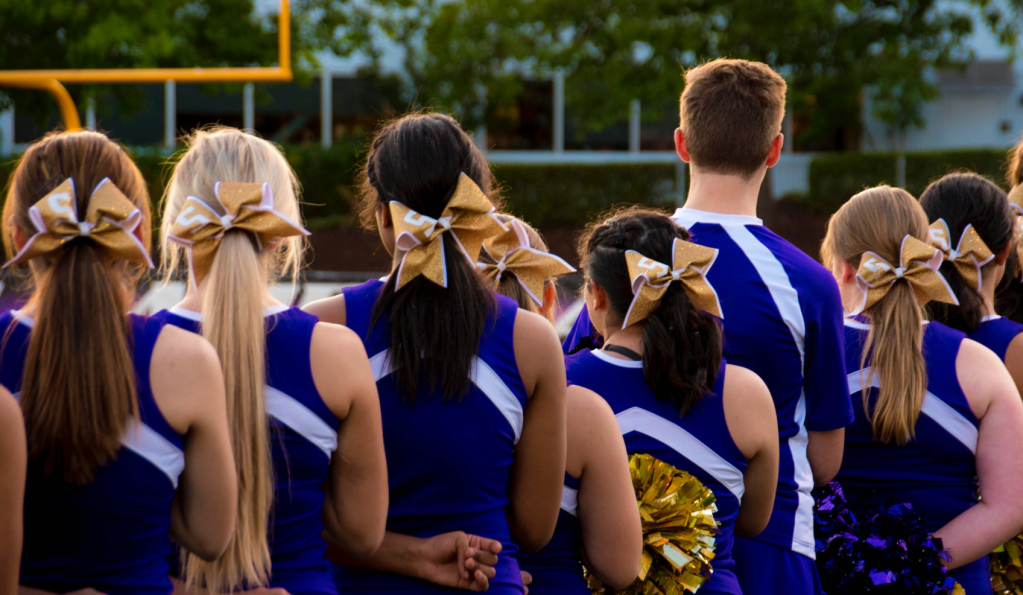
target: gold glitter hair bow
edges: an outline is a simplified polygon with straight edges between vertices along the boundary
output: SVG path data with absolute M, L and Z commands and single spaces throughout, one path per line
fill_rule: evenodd
M 421 275 L 438 285 L 446 288 L 448 279 L 444 245 L 441 239 L 444 232 L 449 232 L 462 253 L 475 268 L 484 240 L 507 230 L 495 215 L 496 209 L 478 186 L 466 174 L 461 173 L 454 191 L 439 219 L 423 215 L 396 201 L 391 201 L 389 207 L 396 233 L 396 249 L 401 256 L 397 277 L 396 291 L 400 289 L 410 281 Z
M 645 319 L 657 308 L 671 282 L 681 282 L 685 290 L 696 307 L 721 318 L 722 312 L 716 292 L 707 280 L 706 275 L 719 254 L 717 250 L 675 238 L 672 247 L 673 261 L 672 265 L 658 262 L 632 250 L 625 251 L 625 255 L 634 297 L 623 323 L 623 329 Z
M 538 305 L 542 305 L 544 285 L 547 278 L 574 272 L 577 270 L 558 256 L 531 247 L 527 230 L 520 221 L 512 220 L 507 231 L 488 239 L 484 242 L 485 249 L 496 262 L 495 264 L 481 262 L 477 264 L 488 284 L 495 289 L 506 272 L 512 273 L 533 301 Z
M 76 193 L 73 180 L 69 178 L 29 208 L 28 215 L 36 231 L 18 254 L 5 264 L 3 269 L 37 257 L 53 255 L 68 242 L 81 237 L 86 237 L 103 247 L 112 259 L 122 259 L 153 267 L 153 263 L 146 247 L 134 233 L 143 220 L 143 214 L 108 178 L 104 178 L 92 192 L 84 219 L 80 219 L 77 210 Z
M 215 196 L 226 212 L 222 215 L 201 198 L 194 196 L 187 197 L 167 239 L 187 248 L 190 279 L 193 287 L 202 282 L 208 274 L 217 250 L 226 232 L 232 229 L 240 229 L 250 233 L 261 249 L 277 238 L 311 235 L 303 227 L 275 209 L 273 191 L 268 183 L 234 183 L 218 181 L 213 188 Z
M 887 294 L 895 282 L 903 278 L 913 289 L 921 305 L 932 300 L 955 305 L 960 303 L 951 288 L 938 270 L 944 258 L 943 253 L 937 248 L 910 235 L 903 238 L 900 250 L 900 264 L 896 267 L 874 252 L 866 252 L 862 255 L 856 278 L 857 285 L 863 293 L 862 303 L 849 315 L 856 315 L 873 306 Z
M 963 230 L 958 245 L 953 249 L 951 245 L 951 236 L 949 228 L 944 219 L 939 219 L 929 226 L 929 235 L 930 243 L 936 247 L 944 254 L 945 260 L 952 262 L 958 272 L 969 285 L 979 292 L 981 288 L 982 275 L 981 268 L 994 259 L 994 255 L 972 225 L 968 224 Z
M 1014 207 L 1023 214 L 1023 185 L 1015 185 L 1009 192 L 1007 196 L 1010 205 Z

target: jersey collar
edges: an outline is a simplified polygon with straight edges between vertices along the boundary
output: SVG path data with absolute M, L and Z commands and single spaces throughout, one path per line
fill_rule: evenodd
M 762 226 L 764 222 L 760 218 L 744 215 L 723 214 L 683 207 L 677 209 L 672 217 L 676 222 L 684 227 L 688 228 L 698 223 L 713 224 L 718 224 L 724 226 L 738 226 L 753 225 Z

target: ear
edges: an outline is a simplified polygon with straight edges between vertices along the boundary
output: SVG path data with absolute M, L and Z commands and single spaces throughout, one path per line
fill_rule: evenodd
M 592 297 L 593 303 L 593 311 L 598 312 L 603 311 L 607 309 L 609 304 L 609 297 L 605 289 L 597 283 L 591 280 L 587 281 L 587 288 Z
M 768 168 L 775 166 L 779 160 L 784 144 L 784 134 L 779 133 L 772 142 L 771 147 L 766 162 Z
M 278 248 L 283 242 L 283 238 L 275 238 L 263 249 L 267 252 L 272 252 Z
M 1002 250 L 995 254 L 994 264 L 999 265 L 1003 265 L 1006 261 L 1008 257 L 1010 252 L 1013 248 L 1015 243 L 1010 241 Z
M 557 291 L 555 282 L 552 279 L 545 284 L 542 297 L 542 302 L 539 313 L 544 316 L 548 316 L 555 304 L 557 299 Z
M 16 225 L 12 225 L 13 229 L 12 237 L 15 250 L 16 253 L 21 251 L 27 243 L 28 239 L 22 229 Z
M 853 283 L 857 274 L 857 269 L 853 268 L 847 261 L 841 261 L 840 275 L 840 279 L 843 284 Z
M 381 203 L 377 209 L 376 220 L 378 228 L 383 229 L 388 229 L 393 227 L 393 223 L 390 211 L 387 204 Z
M 691 159 L 689 152 L 687 148 L 685 138 L 681 128 L 677 128 L 674 133 L 674 140 L 676 151 L 681 160 L 686 163 L 690 163 Z

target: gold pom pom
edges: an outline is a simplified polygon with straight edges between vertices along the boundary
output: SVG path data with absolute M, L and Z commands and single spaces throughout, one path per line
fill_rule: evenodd
M 644 541 L 639 577 L 631 586 L 617 593 L 628 595 L 680 595 L 685 592 L 695 593 L 712 574 L 711 562 L 714 558 L 715 536 L 718 524 L 713 515 L 717 510 L 713 492 L 690 474 L 646 454 L 636 454 L 631 457 L 630 468 L 642 522 Z M 591 572 L 587 574 L 594 593 L 604 594 L 611 593 Z
M 991 569 L 991 580 L 994 593 L 1001 595 L 1023 595 L 1023 534 L 998 547 L 989 557 Z

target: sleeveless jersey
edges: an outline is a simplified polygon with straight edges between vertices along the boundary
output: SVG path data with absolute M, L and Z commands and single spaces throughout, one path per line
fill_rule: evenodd
M 621 359 L 597 350 L 580 352 L 566 359 L 568 383 L 588 388 L 599 394 L 608 402 L 615 414 L 629 454 L 648 454 L 694 476 L 715 493 L 718 512 L 714 515 L 720 524 L 716 540 L 713 577 L 700 588 L 700 594 L 737 595 L 742 593 L 734 573 L 735 561 L 732 556 L 735 523 L 744 491 L 743 475 L 747 465 L 747 459 L 733 441 L 725 419 L 722 397 L 726 366 L 723 360 L 712 390 L 682 418 L 671 401 L 659 401 L 645 379 L 641 362 Z
M 555 530 L 549 543 L 538 552 L 530 554 L 520 552 L 519 563 L 521 568 L 531 573 L 533 581 L 529 588 L 529 592 L 534 595 L 590 595 L 591 591 L 583 574 L 583 568 L 580 554 L 582 545 L 580 522 L 577 515 L 577 500 L 580 481 L 566 472 L 561 505 Z
M 381 405 L 385 449 L 389 475 L 390 500 L 387 530 L 423 538 L 457 530 L 499 540 L 504 545 L 488 592 L 500 595 L 522 594 L 523 590 L 517 558 L 518 548 L 512 541 L 504 508 L 509 504 L 508 490 L 514 449 L 523 429 L 523 414 L 527 396 L 514 354 L 513 331 L 518 307 L 515 301 L 496 295 L 496 311 L 490 314 L 471 373 L 471 389 L 462 399 L 446 401 L 422 383 L 414 405 L 408 402 L 398 389 L 387 356 L 391 333 L 386 316 L 371 327 L 372 310 L 385 284 L 376 279 L 344 290 L 347 325 L 363 339 L 377 382 Z M 341 566 L 335 567 L 335 579 L 339 592 L 386 591 L 390 593 L 462 593 L 458 590 L 438 587 L 413 578 Z
M 1015 337 L 1023 332 L 1023 325 L 1001 316 L 994 315 L 983 317 L 980 326 L 969 334 L 969 338 L 991 349 L 1004 362 L 1009 345 Z
M 336 595 L 328 561 L 324 558 L 326 545 L 322 537 L 322 513 L 325 496 L 324 487 L 332 454 L 337 449 L 337 430 L 339 422 L 322 400 L 313 380 L 310 359 L 310 343 L 318 318 L 299 309 L 279 306 L 266 309 L 266 405 L 269 418 L 271 449 L 275 486 L 268 536 L 271 555 L 271 588 L 283 588 L 293 595 Z M 176 307 L 156 313 L 154 317 L 195 333 L 201 333 L 201 314 Z
M 979 421 L 972 412 L 957 377 L 956 360 L 965 334 L 935 322 L 927 323 L 923 338 L 923 350 L 927 372 L 927 390 L 915 428 L 915 438 L 905 445 L 884 444 L 873 439 L 873 431 L 862 406 L 865 389 L 869 405 L 874 407 L 879 379 L 867 369 L 859 370 L 862 350 L 870 328 L 866 318 L 846 319 L 846 339 L 849 389 L 857 403 L 855 422 L 846 430 L 844 459 L 837 477 L 854 511 L 908 502 L 922 518 L 927 532 L 934 532 L 978 502 L 975 456 L 978 438 Z M 991 594 L 991 589 L 987 556 L 950 572 L 970 595 Z
M 842 326 L 843 311 L 838 288 L 830 272 L 790 243 L 766 228 L 758 217 L 726 215 L 684 208 L 677 210 L 673 219 L 691 232 L 691 241 L 720 251 L 707 277 L 719 296 L 723 317 L 723 356 L 732 363 L 749 369 L 762 378 L 772 394 L 777 412 L 780 443 L 780 462 L 777 493 L 771 518 L 766 530 L 752 539 L 814 558 L 812 473 L 807 456 L 808 431 L 829 431 L 850 425 L 854 417 L 847 389 Z M 572 340 L 593 333 L 585 310 L 569 336 Z M 779 577 L 768 575 L 766 583 Z M 566 344 L 566 354 L 575 346 Z
M 134 361 L 139 419 L 130 421 L 116 456 L 98 469 L 92 482 L 81 486 L 65 483 L 60 474 L 46 475 L 43 460 L 29 460 L 24 507 L 24 542 L 20 570 L 21 585 L 61 593 L 90 587 L 109 595 L 167 595 L 173 591 L 168 575 L 171 544 L 169 537 L 172 504 L 185 462 L 182 437 L 166 422 L 153 397 L 150 385 L 150 365 L 153 349 L 163 327 L 162 321 L 131 315 L 131 346 Z M 19 398 L 33 319 L 18 312 L 9 312 L 0 317 L 0 328 L 4 334 L 0 349 L 0 383 Z

